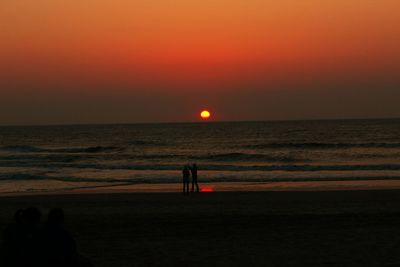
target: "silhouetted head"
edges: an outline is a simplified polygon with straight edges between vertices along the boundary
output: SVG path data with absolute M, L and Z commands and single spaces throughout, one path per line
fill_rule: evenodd
M 15 212 L 14 217 L 14 221 L 19 224 L 22 223 L 23 217 L 23 209 L 19 209 Z
M 183 170 L 188 170 L 189 169 L 188 165 L 184 165 L 183 168 Z
M 23 211 L 22 210 L 21 218 L 20 218 L 22 222 L 28 225 L 34 226 L 38 224 L 39 224 L 41 216 L 40 210 L 34 207 L 29 207 L 31 208 L 28 208 Z
M 48 215 L 48 223 L 52 225 L 62 225 L 64 222 L 64 211 L 60 208 L 55 208 L 51 210 Z
M 195 169 L 197 169 L 197 164 L 195 163 L 191 166 Z

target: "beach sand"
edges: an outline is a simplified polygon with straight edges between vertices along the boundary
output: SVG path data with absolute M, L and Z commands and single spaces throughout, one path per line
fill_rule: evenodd
M 76 238 L 80 252 L 90 258 L 96 266 L 277 266 L 382 266 L 400 262 L 400 189 L 377 190 L 355 187 L 332 188 L 308 191 L 300 189 L 271 191 L 244 190 L 234 191 L 228 190 L 232 185 L 225 184 L 225 191 L 219 185 L 213 185 L 217 192 L 192 194 L 186 198 L 174 187 L 168 193 L 152 192 L 152 187 L 146 191 L 144 185 L 136 191 L 131 188 L 104 188 L 90 191 L 84 190 L 65 193 L 33 195 L 8 195 L 0 197 L 0 230 L 4 228 L 18 208 L 37 206 L 45 213 L 52 207 L 63 207 L 66 214 L 66 225 Z

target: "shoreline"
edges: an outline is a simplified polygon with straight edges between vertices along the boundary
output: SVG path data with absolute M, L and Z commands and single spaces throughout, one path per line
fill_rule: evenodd
M 299 191 L 303 192 L 324 191 L 349 191 L 400 190 L 400 180 L 353 180 L 349 181 L 286 181 L 280 182 L 276 181 L 270 182 L 225 182 L 199 183 L 200 188 L 207 189 L 205 193 L 232 192 L 258 192 L 281 191 L 290 192 Z M 109 194 L 132 193 L 180 193 L 182 185 L 179 183 L 172 183 L 168 184 L 129 184 L 103 185 L 91 187 L 85 187 L 66 189 L 29 191 L 13 192 L 8 192 L 0 193 L 0 197 L 17 196 L 52 195 L 69 195 L 92 194 Z

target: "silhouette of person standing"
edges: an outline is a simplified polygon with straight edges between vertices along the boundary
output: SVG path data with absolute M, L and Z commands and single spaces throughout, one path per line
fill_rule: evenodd
M 197 180 L 197 176 L 198 170 L 196 163 L 195 165 L 194 163 L 190 169 L 192 177 L 192 187 L 191 192 L 194 192 L 194 186 L 196 186 L 196 192 L 199 192 L 199 188 Z
M 190 171 L 188 166 L 186 165 L 185 165 L 182 171 L 183 177 L 183 193 L 184 195 L 189 194 L 189 183 Z
M 72 235 L 64 226 L 64 222 L 65 218 L 63 209 L 55 208 L 48 213 L 48 220 L 41 232 L 41 249 L 42 253 L 41 258 L 41 263 L 40 267 L 93 267 L 89 259 L 78 253 L 76 243 Z
M 33 266 L 40 266 L 38 260 L 39 262 L 38 254 L 39 250 L 38 243 L 38 234 L 41 215 L 40 211 L 37 208 L 31 207 L 24 210 L 18 210 L 14 217 L 14 222 L 8 226 L 4 234 L 3 249 L 3 254 L 0 258 L 1 262 L 0 265 L 8 267 Z
M 78 255 L 75 241 L 70 233 L 63 227 L 64 221 L 64 213 L 62 209 L 57 208 L 51 210 L 48 215 L 48 220 L 45 226 L 42 231 L 42 248 L 43 252 L 42 259 L 42 266 L 76 266 L 78 262 Z

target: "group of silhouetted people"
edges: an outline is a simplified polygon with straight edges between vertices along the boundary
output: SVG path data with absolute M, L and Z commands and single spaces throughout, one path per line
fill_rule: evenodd
M 199 188 L 197 180 L 198 174 L 197 176 L 198 170 L 197 166 L 196 164 L 190 165 L 189 164 L 184 166 L 182 171 L 183 177 L 183 194 L 188 196 L 189 192 L 190 175 L 192 179 L 192 185 L 191 192 L 194 192 L 196 186 L 196 192 L 199 192 Z
M 22 209 L 17 211 L 14 216 L 14 221 L 8 226 L 4 232 L 0 265 L 6 267 L 22 267 L 41 266 L 46 267 L 93 266 L 87 259 L 78 253 L 75 241 L 72 236 L 64 227 L 64 213 L 62 209 L 57 208 L 50 211 L 46 222 L 41 225 L 41 213 L 38 208 L 30 207 L 32 208 Z

